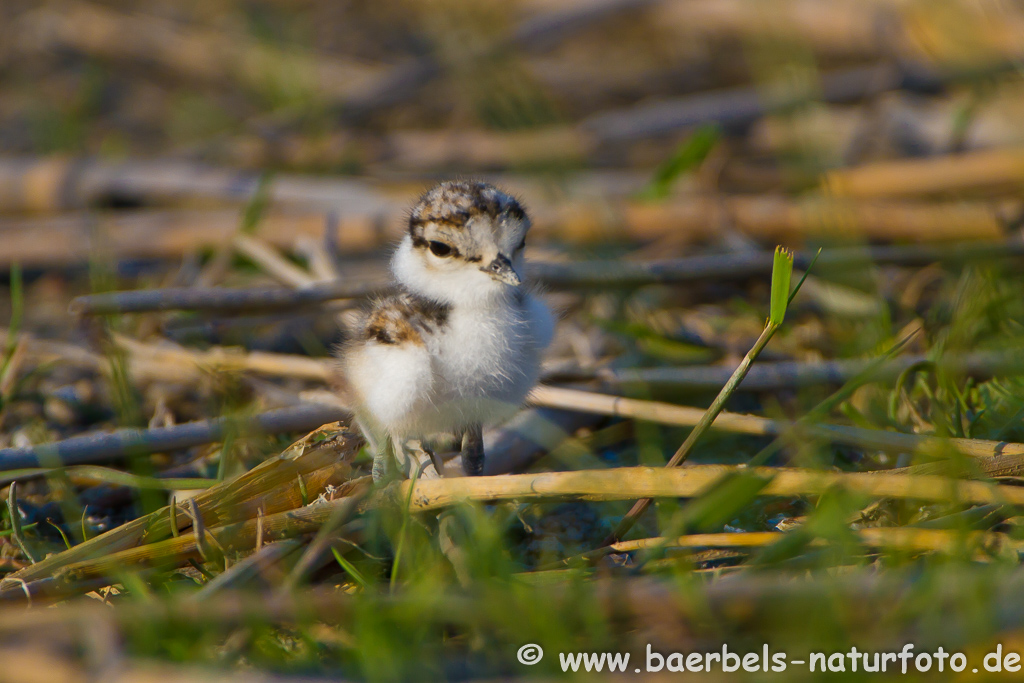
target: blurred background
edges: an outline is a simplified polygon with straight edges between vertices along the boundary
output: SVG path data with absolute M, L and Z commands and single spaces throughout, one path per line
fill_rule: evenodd
M 168 495 L 219 485 L 280 453 L 296 438 L 339 416 L 330 406 L 331 350 L 345 338 L 346 320 L 386 279 L 390 252 L 418 195 L 440 179 L 480 177 L 520 197 L 533 220 L 527 252 L 531 275 L 561 319 L 542 380 L 565 387 L 706 408 L 766 324 L 773 248 L 795 249 L 797 276 L 811 269 L 781 328 L 727 409 L 781 420 L 811 418 L 875 433 L 976 440 L 995 459 L 967 475 L 1015 484 L 1024 469 L 1024 2 L 1015 0 L 0 0 L 0 463 L 9 488 L 0 534 L 0 572 L 32 572 L 35 561 L 152 513 L 165 520 Z M 176 629 L 173 615 L 132 635 L 126 624 L 146 623 L 140 606 L 155 595 L 181 595 L 226 574 L 224 565 L 175 556 L 174 572 L 111 577 L 102 597 L 135 609 L 120 621 L 116 654 L 403 681 L 426 670 L 433 679 L 523 674 L 510 662 L 517 636 L 496 616 L 486 626 L 467 620 L 450 641 L 417 631 L 418 607 L 381 616 L 371 587 L 394 591 L 402 546 L 426 569 L 402 578 L 414 596 L 467 588 L 467 576 L 485 581 L 482 596 L 494 614 L 516 602 L 489 583 L 596 548 L 629 507 L 592 501 L 476 510 L 461 522 L 470 560 L 451 561 L 451 538 L 390 518 L 368 522 L 363 555 L 335 545 L 338 564 L 306 566 L 297 575 L 311 589 L 371 596 L 347 608 L 362 616 L 359 636 L 318 623 L 296 634 L 273 625 L 214 634 Z M 637 569 L 635 553 L 566 580 L 665 572 L 687 585 L 712 585 L 722 573 L 956 569 L 993 571 L 951 581 L 968 596 L 1019 562 L 1022 519 L 1011 509 L 803 496 L 762 498 L 753 489 L 714 514 L 666 499 L 637 527 L 647 537 L 681 530 L 775 534 L 801 527 L 800 543 L 761 548 L 681 552 Z M 649 416 L 639 422 L 594 414 L 550 399 L 489 436 L 493 473 L 663 465 L 689 431 L 680 423 Z M 937 465 L 960 457 L 939 449 L 905 448 L 906 441 L 808 438 L 772 452 L 763 462 L 844 473 Z M 841 609 L 812 616 L 816 592 L 785 594 L 807 609 L 746 620 L 729 611 L 732 589 L 721 590 L 716 635 L 831 643 L 867 636 L 877 614 L 844 622 Z M 83 450 L 74 463 L 90 470 L 50 470 L 39 445 L 117 430 L 170 428 L 191 421 L 263 419 L 261 432 L 238 426 L 197 440 Z M 912 525 L 954 516 L 932 527 L 990 533 L 976 545 L 902 547 L 890 554 L 850 542 L 850 529 Z M 549 627 L 550 643 L 616 645 L 627 641 L 608 614 L 596 608 L 589 632 L 573 621 L 581 604 L 562 594 L 563 631 Z M 701 439 L 692 461 L 744 464 L 770 442 L 767 437 L 716 432 Z M 1003 632 L 1018 634 L 1020 618 L 1002 621 L 996 592 L 973 605 L 956 642 L 978 647 Z M 903 604 L 878 646 L 911 633 L 941 639 L 943 622 L 927 599 Z M 20 672 L 64 667 L 88 681 L 98 669 L 90 659 L 44 650 Z M 710 644 L 679 624 L 648 623 L 642 632 L 682 650 Z M 771 601 L 779 584 L 751 580 L 750 605 Z M 877 587 L 870 609 L 883 610 L 902 594 Z M 279 511 L 314 500 L 303 481 Z M 21 585 L 0 583 L 0 601 L 21 601 Z M 94 589 L 81 583 L 46 594 L 58 600 Z M 856 605 L 863 584 L 846 584 L 843 605 Z M 19 637 L 4 631 L 3 656 L 20 650 Z M 543 632 L 548 619 L 539 608 L 523 619 Z M 939 579 L 914 590 L 945 596 Z M 217 299 L 215 288 L 239 290 L 241 299 Z M 255 582 L 262 598 L 282 576 Z M 640 592 L 646 610 L 665 597 Z

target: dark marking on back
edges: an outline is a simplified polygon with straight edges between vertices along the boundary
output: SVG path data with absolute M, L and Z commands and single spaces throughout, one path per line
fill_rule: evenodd
M 377 302 L 366 317 L 363 327 L 363 339 L 387 345 L 396 345 L 410 343 L 421 346 L 425 343 L 424 336 L 436 332 L 447 325 L 451 307 L 407 291 L 401 291 Z

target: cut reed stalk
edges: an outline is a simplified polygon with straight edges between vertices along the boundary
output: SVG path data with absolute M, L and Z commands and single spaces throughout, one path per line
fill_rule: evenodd
M 318 503 L 263 516 L 262 520 L 254 518 L 227 525 L 204 528 L 204 536 L 215 539 L 218 546 L 226 553 L 246 551 L 256 546 L 257 534 L 261 530 L 265 540 L 279 541 L 314 532 L 318 530 L 340 511 L 353 510 L 361 496 L 370 485 L 367 477 L 354 481 L 344 487 L 345 492 L 353 494 L 327 503 Z M 125 568 L 173 567 L 189 560 L 202 560 L 201 542 L 194 530 L 179 536 L 121 551 L 95 559 L 72 563 L 61 569 L 60 575 L 73 583 L 90 578 L 114 575 Z M 337 534 L 345 535 L 360 527 L 359 523 L 351 523 L 337 528 Z

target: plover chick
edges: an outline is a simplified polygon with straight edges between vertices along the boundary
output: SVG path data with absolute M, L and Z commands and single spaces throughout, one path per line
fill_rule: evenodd
M 554 324 L 548 308 L 528 288 L 523 279 L 525 237 L 531 223 L 519 201 L 487 183 L 444 182 L 425 193 L 411 211 L 407 230 L 390 264 L 397 292 L 376 302 L 362 318 L 341 353 L 343 390 L 359 425 L 375 454 L 373 471 L 376 481 L 390 474 L 394 455 L 407 477 L 412 466 L 404 447 L 415 438 L 426 444 L 439 435 L 451 434 L 460 439 L 463 468 L 467 475 L 482 474 L 484 462 L 482 426 L 500 422 L 515 413 L 538 378 L 541 351 L 550 343 Z

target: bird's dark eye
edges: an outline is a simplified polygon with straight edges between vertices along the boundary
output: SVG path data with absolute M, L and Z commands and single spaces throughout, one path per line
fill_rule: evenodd
M 451 255 L 453 251 L 452 247 L 444 242 L 436 241 L 429 241 L 429 250 L 436 256 L 441 257 L 447 257 Z
M 526 245 L 526 240 L 525 235 L 517 247 L 517 251 L 520 250 L 524 249 Z

